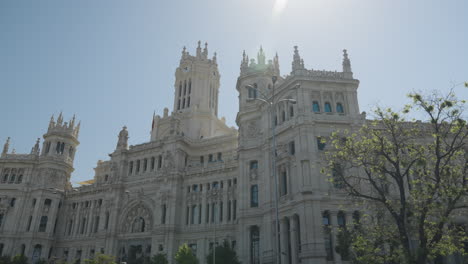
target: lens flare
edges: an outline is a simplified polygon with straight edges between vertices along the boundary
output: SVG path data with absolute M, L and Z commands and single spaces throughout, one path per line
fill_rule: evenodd
M 285 8 L 287 4 L 288 0 L 275 0 L 275 3 L 273 9 L 273 13 L 274 15 L 278 15 L 282 13 L 282 12 Z

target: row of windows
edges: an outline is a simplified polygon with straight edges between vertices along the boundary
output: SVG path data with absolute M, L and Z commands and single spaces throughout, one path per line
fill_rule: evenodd
M 64 154 L 65 146 L 66 145 L 65 142 L 59 142 L 61 141 L 57 142 L 56 141 L 55 149 L 55 153 L 58 154 L 62 155 Z M 46 154 L 50 152 L 51 144 L 51 142 L 46 142 L 45 145 L 45 152 Z M 74 152 L 74 150 L 72 146 L 69 147 L 69 152 L 68 154 L 70 158 L 73 158 Z
M 24 171 L 26 169 L 20 168 L 4 168 L 2 172 L 3 177 L 1 179 L 1 183 L 18 183 L 16 184 L 22 183 Z
M 320 113 L 321 112 L 321 108 L 319 102 L 317 101 L 313 101 L 312 104 L 312 111 L 316 113 Z M 325 113 L 329 113 L 333 112 L 332 106 L 330 102 L 325 102 L 324 107 L 324 111 Z M 342 114 L 344 113 L 344 108 L 342 103 L 336 103 L 335 112 Z
M 325 247 L 327 255 L 327 261 L 333 261 L 333 244 L 337 245 L 337 241 L 333 241 L 332 229 L 331 228 L 332 222 L 331 215 L 329 211 L 324 211 L 322 214 L 322 223 L 324 227 L 324 233 Z M 343 228 L 347 228 L 346 215 L 343 211 L 339 211 L 337 215 L 336 222 L 338 227 Z M 353 221 L 355 226 L 359 225 L 360 221 L 361 215 L 359 211 L 354 211 L 352 215 Z M 343 261 L 347 261 L 346 256 L 341 256 Z
M 156 167 L 156 157 L 151 157 L 150 159 L 146 158 L 142 159 L 143 160 L 130 161 L 129 166 L 129 174 L 138 173 L 140 173 L 140 171 L 145 172 L 149 170 L 153 171 Z M 161 169 L 162 167 L 163 158 L 162 155 L 159 155 L 157 161 L 157 169 Z
M 81 203 L 81 207 L 82 207 L 86 208 L 91 206 L 93 204 L 98 207 L 100 207 L 101 206 L 103 201 L 102 199 L 98 199 L 98 200 L 87 201 L 79 202 L 75 202 L 71 204 L 72 209 L 76 209 Z
M 190 106 L 190 98 L 192 86 L 191 79 L 189 79 L 188 86 L 188 90 L 187 87 L 187 80 L 185 80 L 182 86 L 182 81 L 180 81 L 178 92 L 179 96 L 177 110 L 178 110 L 191 107 Z M 187 95 L 188 93 L 188 97 Z
M 207 203 L 205 207 L 205 219 L 206 223 L 216 223 L 224 221 L 224 205 L 222 201 L 221 202 Z M 186 211 L 186 225 L 201 224 L 202 222 L 202 204 L 198 204 L 200 205 L 195 205 L 187 206 Z M 232 221 L 236 220 L 237 216 L 237 200 L 229 200 L 227 203 L 227 210 L 226 208 L 227 217 L 226 221 Z
M 206 184 L 206 188 L 208 191 L 212 189 L 215 189 L 224 188 L 224 183 L 223 181 L 217 182 L 219 181 L 214 181 L 214 182 Z M 194 192 L 203 192 L 203 184 L 194 184 L 190 186 L 187 186 L 187 193 Z M 234 185 L 237 185 L 237 179 L 235 178 L 233 179 L 228 179 L 227 182 L 228 188 Z
M 207 160 L 208 162 L 223 161 L 222 158 L 222 153 L 220 152 L 219 151 L 216 155 L 216 160 L 214 159 L 215 155 L 216 154 L 208 154 L 208 158 Z M 200 156 L 200 164 L 202 164 L 203 165 L 205 161 L 205 156 Z
M 10 199 L 9 203 L 10 207 L 14 207 L 16 202 L 16 198 L 10 198 Z M 1 197 L 0 200 L 0 204 L 2 200 L 2 199 Z
M 84 234 L 86 233 L 86 229 L 88 229 L 88 224 L 91 224 L 91 233 L 97 233 L 99 228 L 100 218 L 99 216 L 95 216 L 92 222 L 93 223 L 89 223 L 89 219 L 85 217 L 84 216 L 78 224 L 78 228 L 76 228 L 76 230 L 75 234 Z M 65 229 L 65 233 L 70 237 L 73 233 L 73 229 L 75 228 L 73 219 L 70 219 L 67 224 L 66 228 Z M 106 211 L 105 215 L 104 230 L 108 229 L 110 217 L 110 213 Z

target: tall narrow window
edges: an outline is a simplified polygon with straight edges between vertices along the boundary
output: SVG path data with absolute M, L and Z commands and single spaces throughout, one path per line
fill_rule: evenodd
M 158 160 L 158 169 L 162 168 L 162 155 L 159 155 Z
M 140 165 L 141 161 L 139 160 L 137 160 L 136 167 L 136 173 L 139 173 L 140 169 Z
M 285 122 L 286 118 L 286 113 L 283 109 L 282 114 L 282 122 Z
M 190 107 L 190 95 L 187 100 L 187 108 Z
M 151 170 L 154 170 L 155 166 L 155 157 L 152 157 L 151 160 Z
M 289 144 L 289 151 L 291 155 L 295 155 L 295 142 L 293 141 L 292 140 Z
M 49 153 L 51 144 L 51 142 L 47 142 L 46 145 L 45 152 L 46 154 Z
M 29 216 L 28 222 L 26 230 L 28 233 L 30 230 L 30 229 L 32 221 L 32 216 Z M 1 219 L 1 214 L 0 217 Z M 1 227 L 1 222 L 0 225 Z
M 195 224 L 195 219 L 197 219 L 197 206 L 195 205 L 193 205 L 191 209 L 190 225 L 191 223 L 192 225 Z
M 133 161 L 130 161 L 129 168 L 129 174 L 132 174 L 133 172 Z
M 181 101 L 182 100 L 178 99 L 177 108 L 177 110 L 180 110 L 181 105 Z
M 182 92 L 182 81 L 180 81 L 179 88 L 179 98 L 181 96 Z
M 288 185 L 287 173 L 285 170 L 281 172 L 281 188 L 280 192 L 282 196 L 287 194 L 288 192 L 288 188 L 287 184 Z
M 190 208 L 188 205 L 186 208 L 186 225 L 190 224 L 189 223 L 189 220 Z
M 143 164 L 143 171 L 145 172 L 147 169 L 147 160 L 145 157 Z
M 222 222 L 223 220 L 223 202 L 221 201 L 219 205 L 219 221 Z
M 223 153 L 219 152 L 217 154 L 217 159 L 218 161 L 222 161 L 222 154 Z
M 294 117 L 294 108 L 295 107 L 291 106 L 290 105 L 289 112 L 290 117 Z
M 312 108 L 313 112 L 317 113 L 320 112 L 320 106 L 318 102 L 319 101 L 313 101 L 313 106 Z
M 199 204 L 199 208 L 198 219 L 198 224 L 201 224 L 202 222 L 202 204 Z
M 317 146 L 318 150 L 324 150 L 326 146 L 325 139 L 322 137 L 317 137 Z
M 209 223 L 210 207 L 210 205 L 208 202 L 206 205 L 206 212 L 205 217 L 206 223 Z
M 345 187 L 344 180 L 343 170 L 341 165 L 337 163 L 335 163 L 334 165 L 333 163 L 332 174 L 332 178 L 334 187 L 338 189 L 341 189 Z
M 69 221 L 68 230 L 68 236 L 70 236 L 72 232 L 73 222 L 73 220 L 71 220 Z
M 336 112 L 340 113 L 344 113 L 344 109 L 342 104 L 341 103 L 337 103 L 336 108 Z
M 231 201 L 228 201 L 227 216 L 227 221 L 230 221 L 231 219 Z
M 328 211 L 325 211 L 322 216 L 322 220 L 323 224 L 324 232 L 325 248 L 326 252 L 326 258 L 329 262 L 333 260 L 333 254 L 332 237 L 331 228 L 330 215 Z
M 95 218 L 94 229 L 94 233 L 97 233 L 98 232 L 99 224 L 100 219 L 99 216 L 96 216 Z
M 328 112 L 332 112 L 331 105 L 329 102 L 326 102 L 325 105 L 325 112 L 330 113 Z
M 339 227 L 344 228 L 346 226 L 346 222 L 345 215 L 343 211 L 339 211 L 337 215 L 337 222 Z
M 4 214 L 0 214 L 0 227 L 1 227 L 3 222 Z
M 164 224 L 166 223 L 166 214 L 167 208 L 166 204 L 163 204 L 162 209 L 161 219 L 161 223 Z
M 110 216 L 110 214 L 111 213 L 107 212 L 105 214 L 105 222 L 104 229 L 107 230 L 108 228 Z
M 189 87 L 188 91 L 189 95 L 191 94 L 192 84 L 191 79 L 189 79 Z
M 237 210 L 237 202 L 235 199 L 233 202 L 233 220 L 236 220 Z
M 250 256 L 251 260 L 250 263 L 255 264 L 259 264 L 260 262 L 260 237 L 259 230 L 258 226 L 252 226 L 250 229 Z
M 81 223 L 81 227 L 80 234 L 84 234 L 85 230 L 86 220 L 86 218 L 83 218 Z
M 258 207 L 258 185 L 256 184 L 254 185 L 252 185 L 251 188 L 250 192 L 251 200 L 250 206 L 253 207 Z
M 45 232 L 46 230 L 48 219 L 48 217 L 46 216 L 42 216 L 40 220 L 40 223 L 38 232 Z

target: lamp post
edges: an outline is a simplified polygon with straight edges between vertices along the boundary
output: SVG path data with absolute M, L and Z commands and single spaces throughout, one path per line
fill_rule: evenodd
M 272 122 L 271 126 L 272 140 L 272 175 L 274 179 L 275 191 L 275 210 L 276 226 L 275 231 L 276 231 L 277 255 L 277 263 L 281 264 L 281 246 L 280 239 L 279 208 L 279 194 L 278 196 L 279 188 L 278 179 L 276 173 L 276 139 L 275 130 L 276 124 L 273 117 L 274 117 L 273 112 L 275 109 L 275 104 L 286 101 L 296 105 L 297 101 L 293 99 L 282 99 L 275 102 L 275 85 L 277 80 L 277 76 L 272 76 L 272 94 L 270 98 L 269 98 L 264 94 L 259 91 L 258 88 L 248 84 L 245 88 L 250 90 L 250 88 L 261 94 L 265 98 L 250 98 L 253 100 L 259 100 L 267 104 L 269 109 L 270 116 L 269 117 L 270 122 Z M 298 88 L 298 85 L 294 88 Z

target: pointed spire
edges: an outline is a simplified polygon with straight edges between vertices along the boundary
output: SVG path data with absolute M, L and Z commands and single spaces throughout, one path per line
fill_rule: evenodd
M 207 58 L 208 54 L 208 44 L 209 43 L 205 42 L 205 46 L 203 50 L 203 54 L 204 58 Z
M 61 111 L 57 120 L 57 125 L 62 125 L 63 119 L 62 113 Z
M 2 157 L 6 155 L 8 153 L 10 142 L 10 137 L 8 137 L 5 143 L 3 149 L 1 157 L 2 155 Z
M 49 129 L 50 130 L 51 129 L 55 126 L 54 115 L 52 114 L 49 124 L 48 130 Z
M 37 140 L 34 146 L 31 151 L 31 154 L 39 155 L 40 151 L 39 142 L 40 144 L 40 138 L 37 138 Z
M 265 63 L 265 54 L 263 50 L 262 46 L 260 46 L 260 49 L 257 55 L 257 61 L 259 65 L 264 65 Z
M 352 74 L 351 65 L 350 59 L 348 58 L 348 54 L 346 49 L 344 49 L 343 52 L 343 63 L 342 61 L 343 71 L 345 73 L 350 73 Z M 352 77 L 352 75 L 351 74 L 351 79 Z
M 294 46 L 294 53 L 292 65 L 292 69 L 293 73 L 294 71 L 304 69 L 304 63 L 299 54 L 298 47 L 299 46 Z
M 198 41 L 198 46 L 196 52 L 197 59 L 198 58 L 202 57 L 201 56 L 201 41 Z
M 217 64 L 217 54 L 215 51 L 212 59 L 212 60 L 214 64 Z
M 276 53 L 274 58 L 273 61 L 273 66 L 277 76 L 281 75 L 280 74 L 279 64 L 279 60 L 278 53 Z
M 75 135 L 75 136 L 77 139 L 79 134 L 81 122 L 80 120 L 77 126 L 74 131 Z
M 74 114 L 69 124 L 70 124 L 70 128 L 73 128 L 75 124 L 75 120 L 76 118 L 75 114 Z

